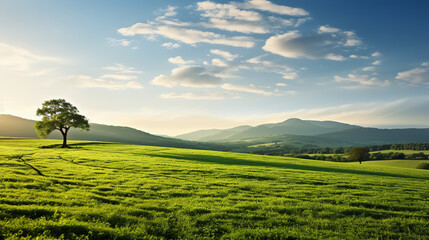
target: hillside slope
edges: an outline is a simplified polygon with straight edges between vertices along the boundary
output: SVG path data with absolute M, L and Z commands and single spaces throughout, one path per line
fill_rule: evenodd
M 330 147 L 343 146 L 341 147 L 354 146 L 365 146 L 385 144 L 407 143 L 420 142 L 429 142 L 429 129 L 388 129 L 366 128 L 353 128 L 340 131 L 312 136 L 290 135 L 286 135 L 267 137 L 249 139 L 244 141 L 237 141 L 240 142 L 245 142 L 250 147 L 234 150 L 241 152 L 264 152 L 268 153 L 273 150 L 280 149 L 284 147 L 291 148 L 307 148 Z
M 161 137 L 154 135 L 135 129 L 128 127 L 113 126 L 91 123 L 90 131 L 81 131 L 77 129 L 70 129 L 68 136 L 68 140 L 85 140 L 100 141 L 117 142 L 133 144 L 137 144 L 155 146 L 177 147 L 186 148 L 209 149 L 222 149 L 224 148 L 218 145 L 186 141 L 172 138 Z M 25 119 L 10 115 L 0 115 L 0 136 L 34 138 L 38 138 L 33 126 L 35 121 L 31 120 Z M 62 139 L 61 135 L 58 131 L 54 131 L 49 135 L 48 139 Z
M 240 126 L 228 129 L 214 129 L 200 130 L 188 133 L 175 136 L 177 138 L 185 140 L 198 141 L 216 141 L 224 139 L 229 137 L 240 132 L 248 129 L 252 127 L 251 126 L 243 125 L 245 126 Z
M 48 140 L 0 138 L 0 239 L 92 239 L 107 240 L 122 239 L 126 240 L 143 239 L 333 239 L 426 239 L 429 234 L 428 221 L 428 191 L 429 171 L 354 163 L 337 163 L 236 153 L 78 141 L 70 143 L 77 147 L 68 149 L 40 147 L 51 145 L 57 141 Z

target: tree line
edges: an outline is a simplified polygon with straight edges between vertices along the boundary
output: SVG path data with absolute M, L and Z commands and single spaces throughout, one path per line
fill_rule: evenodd
M 266 147 L 257 149 L 251 152 L 255 154 L 268 155 L 283 155 L 288 154 L 288 155 L 292 154 L 296 155 L 303 154 L 349 154 L 351 147 L 319 147 L 303 148 L 299 148 L 288 146 L 276 146 L 274 147 Z M 409 150 L 420 151 L 429 150 L 429 143 L 404 143 L 402 144 L 387 144 L 367 146 L 368 150 L 372 152 L 376 151 L 391 150 Z M 384 159 L 388 159 L 385 155 Z
M 368 160 L 394 160 L 398 159 L 421 160 L 425 160 L 429 159 L 429 155 L 422 153 L 424 152 L 409 154 L 407 155 L 401 152 L 395 152 L 383 153 L 377 152 L 375 153 L 369 154 L 369 156 Z M 317 160 L 327 161 L 340 162 L 351 162 L 356 161 L 358 160 L 351 159 L 347 156 L 341 155 L 321 155 L 313 154 L 315 155 L 301 154 L 286 154 L 283 156 L 298 158 Z

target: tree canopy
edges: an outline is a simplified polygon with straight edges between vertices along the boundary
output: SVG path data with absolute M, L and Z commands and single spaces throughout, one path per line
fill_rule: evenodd
M 370 156 L 369 151 L 369 149 L 365 147 L 354 147 L 350 149 L 349 154 L 349 160 L 354 161 L 359 161 L 359 163 L 360 163 L 365 160 L 369 160 Z
M 42 120 L 36 121 L 34 127 L 38 135 L 42 138 L 46 138 L 51 132 L 55 130 L 59 130 L 63 137 L 63 142 L 62 147 L 67 147 L 67 134 L 70 128 L 78 128 L 82 130 L 88 131 L 90 127 L 88 120 L 85 116 L 79 114 L 77 108 L 63 99 L 51 99 L 53 100 L 48 100 L 43 103 L 41 108 L 38 108 L 36 112 L 37 116 L 42 116 Z

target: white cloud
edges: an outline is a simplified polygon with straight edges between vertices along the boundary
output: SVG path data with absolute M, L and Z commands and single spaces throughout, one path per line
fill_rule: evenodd
M 63 59 L 53 57 L 38 55 L 26 49 L 14 46 L 0 42 L 0 67 L 5 67 L 5 68 L 17 71 L 25 71 L 29 70 L 31 66 L 33 66 L 38 63 L 43 62 L 61 62 Z
M 159 11 L 163 14 L 160 16 L 156 18 L 158 19 L 166 19 L 164 18 L 171 17 L 177 15 L 176 9 L 178 8 L 174 6 L 167 6 L 167 8 L 166 9 L 162 9 Z
M 249 0 L 245 5 L 247 8 L 252 9 L 256 9 L 270 12 L 280 14 L 294 16 L 305 16 L 309 15 L 309 13 L 303 9 L 299 8 L 295 8 L 287 6 L 282 5 L 278 5 L 266 0 Z
M 265 56 L 267 55 L 262 55 L 260 56 L 248 59 L 243 63 L 246 64 L 242 67 L 257 71 L 270 72 L 276 73 L 282 75 L 282 78 L 285 79 L 292 80 L 298 77 L 298 73 L 294 71 L 294 69 L 286 65 L 282 64 L 276 64 L 270 61 L 260 59 Z
M 232 54 L 229 52 L 217 49 L 213 49 L 209 51 L 211 52 L 210 53 L 221 56 L 226 59 L 226 60 L 231 61 L 238 57 L 238 55 L 234 54 Z
M 225 45 L 240 47 L 250 48 L 254 46 L 254 42 L 252 38 L 243 36 L 227 37 L 223 35 L 210 32 L 191 29 L 173 26 L 164 25 L 160 25 L 156 23 L 148 22 L 150 23 L 137 23 L 127 28 L 122 28 L 117 31 L 124 36 L 147 35 L 159 35 L 171 39 L 185 43 L 193 45 L 197 43 L 205 43 Z
M 325 59 L 336 61 L 344 61 L 347 59 L 343 56 L 334 54 L 330 53 L 331 54 L 327 54 L 325 57 Z
M 232 19 L 248 21 L 258 21 L 262 20 L 262 16 L 258 12 L 243 10 L 238 9 L 237 7 L 231 4 L 220 4 L 209 1 L 197 2 L 197 11 L 203 11 L 202 16 L 210 18 L 221 19 Z
M 213 59 L 212 60 L 212 65 L 220 67 L 224 67 L 228 66 L 226 63 L 221 60 L 217 58 Z
M 285 79 L 292 80 L 297 78 L 298 74 L 295 72 L 282 72 L 281 75 L 282 73 L 282 78 Z
M 285 87 L 288 85 L 285 83 L 277 83 L 276 86 L 281 87 Z
M 376 68 L 373 66 L 369 66 L 362 68 L 362 71 L 375 71 Z
M 273 36 L 266 40 L 264 47 L 263 45 L 263 50 L 289 58 L 301 58 L 318 59 L 323 58 L 336 61 L 343 61 L 347 59 L 338 52 L 344 51 L 343 47 L 351 47 L 361 43 L 358 41 L 354 41 L 356 37 L 353 32 L 347 31 L 340 31 L 332 33 L 332 29 L 330 32 L 320 32 L 316 34 L 304 36 L 300 34 L 297 30 L 285 33 L 285 34 Z
M 377 60 L 373 62 L 372 65 L 381 65 L 381 60 Z
M 129 80 L 136 79 L 137 77 L 133 75 L 114 74 L 105 74 L 99 77 L 102 78 L 113 79 L 120 80 Z
M 349 58 L 356 59 L 369 59 L 369 57 L 367 56 L 360 56 L 353 54 L 352 53 L 349 57 Z
M 253 85 L 252 84 L 247 86 L 245 85 L 235 85 L 226 83 L 221 86 L 223 89 L 235 91 L 239 91 L 244 92 L 257 94 L 264 95 L 272 95 L 273 93 L 258 88 Z
M 381 56 L 381 53 L 379 52 L 375 52 L 370 55 L 373 57 L 377 57 Z
M 136 75 L 144 72 L 137 70 L 133 67 L 128 67 L 119 63 L 112 66 L 109 66 L 102 68 L 111 72 L 112 73 L 103 74 L 98 77 L 94 77 L 86 75 L 73 75 L 66 78 L 65 80 L 75 86 L 82 88 L 102 88 L 110 90 L 140 89 L 144 89 L 142 85 L 133 79 L 137 79 Z
M 199 66 L 182 66 L 172 70 L 170 76 L 162 74 L 154 78 L 151 82 L 152 84 L 157 85 L 168 87 L 172 87 L 180 85 L 180 86 L 195 87 L 215 87 L 221 84 L 222 79 L 216 76 L 216 72 L 211 71 L 211 69 L 205 67 Z
M 378 80 L 376 77 L 368 75 L 367 75 L 348 74 L 347 77 L 343 77 L 337 76 L 334 77 L 335 81 L 339 83 L 344 83 L 353 84 L 351 85 L 343 86 L 343 88 L 350 89 L 359 89 L 365 87 L 377 86 L 380 87 L 385 87 L 390 85 L 390 83 L 388 80 L 382 81 Z
M 169 62 L 174 64 L 185 65 L 194 63 L 194 61 L 192 60 L 185 61 L 181 56 L 176 56 L 178 57 L 170 58 L 168 60 Z
M 255 11 L 241 10 L 235 5 L 231 4 L 222 4 L 214 3 L 210 1 L 206 1 L 197 3 L 197 10 L 202 12 L 200 16 L 208 18 L 208 22 L 201 23 L 205 28 L 214 28 L 229 31 L 239 32 L 244 33 L 259 33 L 261 34 L 269 32 L 269 27 L 266 23 L 262 15 Z
M 318 32 L 321 33 L 335 33 L 341 31 L 337 28 L 330 27 L 326 25 L 324 26 L 320 26 Z
M 239 32 L 248 34 L 253 33 L 263 34 L 266 33 L 270 32 L 268 28 L 269 27 L 267 27 L 263 25 L 258 25 L 254 23 L 250 22 L 236 21 L 232 21 L 230 20 L 211 18 L 208 23 L 204 23 L 203 25 L 208 28 L 215 28 L 228 31 Z
M 167 42 L 168 43 L 163 43 L 162 46 L 167 48 L 170 49 L 178 48 L 181 46 L 177 43 Z
M 224 96 L 220 94 L 214 93 L 201 95 L 193 93 L 168 93 L 166 94 L 162 94 L 161 97 L 167 99 L 178 99 L 197 100 L 220 100 L 224 99 Z
M 108 42 L 109 45 L 114 46 L 130 46 L 132 42 L 132 40 L 122 39 L 107 38 Z
M 270 16 L 265 16 L 255 11 L 239 9 L 242 8 L 246 8 L 250 9 L 254 4 L 248 2 L 243 4 L 234 2 L 226 4 L 221 4 L 208 1 L 205 1 L 197 3 L 197 10 L 201 12 L 201 16 L 208 19 L 207 23 L 202 21 L 201 25 L 207 28 L 214 28 L 228 31 L 245 33 L 248 34 L 252 33 L 257 34 L 262 34 L 270 32 L 274 29 L 280 28 L 283 26 L 293 26 L 297 27 L 308 19 L 285 19 L 280 17 Z M 271 6 L 285 7 L 286 6 L 274 5 L 267 1 L 254 1 L 255 5 L 264 5 L 271 4 Z M 292 9 L 287 7 L 289 11 Z M 256 8 L 256 9 L 260 10 L 262 9 Z
M 143 73 L 143 71 L 137 70 L 133 67 L 128 67 L 118 63 L 113 66 L 109 66 L 102 68 L 106 70 L 115 71 L 116 73 L 127 74 L 138 74 Z
M 258 64 L 261 63 L 261 59 L 260 61 L 261 56 L 257 57 L 251 58 L 245 61 L 246 62 L 254 64 Z
M 408 82 L 414 85 L 424 84 L 425 85 L 429 85 L 429 64 L 426 63 L 428 62 L 421 63 L 421 67 L 419 67 L 406 71 L 397 73 L 396 79 L 403 81 Z
M 83 88 L 103 88 L 111 90 L 115 90 L 136 89 L 141 89 L 143 88 L 138 82 L 134 81 L 122 82 L 124 81 L 113 81 L 100 78 L 95 78 L 85 75 L 73 75 L 68 77 L 64 80 L 78 87 Z

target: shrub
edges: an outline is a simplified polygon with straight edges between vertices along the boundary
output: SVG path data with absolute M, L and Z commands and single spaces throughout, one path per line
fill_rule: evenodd
M 429 163 L 421 163 L 415 168 L 420 169 L 425 169 L 429 170 Z

